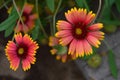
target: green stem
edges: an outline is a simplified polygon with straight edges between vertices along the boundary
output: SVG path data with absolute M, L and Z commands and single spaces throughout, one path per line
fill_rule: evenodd
M 87 10 L 90 11 L 89 7 L 86 1 L 87 0 L 83 0 L 83 2 Z
M 38 14 L 38 19 L 40 27 L 45 37 L 48 38 L 48 36 L 44 29 L 39 16 L 38 5 L 38 0 L 36 0 L 36 11 Z
M 16 26 L 17 28 L 21 20 L 19 17 L 17 24 L 18 25 Z M 24 10 L 24 7 L 26 6 L 23 6 L 20 16 L 21 16 Z M 13 35 L 12 42 L 14 39 L 14 37 Z M 15 30 L 14 32 L 14 35 L 16 34 Z M 25 2 L 26 2 L 26 1 L 25 0 Z M 24 5 L 25 5 L 25 4 L 24 3 Z
M 53 25 L 50 21 L 50 32 L 52 33 L 49 33 L 53 36 L 54 35 L 53 32 L 53 26 L 52 28 Z
M 56 31 L 56 26 L 55 28 L 56 23 L 55 25 L 56 20 L 56 16 L 60 7 L 60 6 L 62 2 L 62 0 L 59 0 L 59 2 L 56 10 L 53 16 L 53 35 L 54 35 Z
M 16 10 L 18 14 L 20 20 L 23 26 L 26 26 L 23 21 L 21 15 L 23 14 L 20 14 L 20 13 L 14 0 L 13 1 L 13 3 Z
M 7 2 L 6 0 L 2 6 L 0 6 L 0 9 L 4 7 L 5 6 L 6 8 L 6 5 L 12 0 L 7 0 Z
M 96 18 L 97 19 L 101 9 L 102 5 L 102 0 L 99 0 L 99 6 L 97 11 L 96 16 L 92 23 L 91 24 L 95 22 Z
M 107 47 L 109 49 L 107 50 L 112 50 L 112 49 L 107 42 L 108 41 L 103 40 L 103 41 Z
M 117 65 L 115 61 L 115 55 L 112 49 L 104 39 L 104 42 L 107 47 L 109 52 L 108 55 L 108 61 L 110 70 L 112 75 L 115 79 L 115 80 L 119 80 L 117 78 L 118 76 Z

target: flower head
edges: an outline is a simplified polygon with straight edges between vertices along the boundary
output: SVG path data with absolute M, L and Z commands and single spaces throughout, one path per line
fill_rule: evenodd
M 37 43 L 31 39 L 29 35 L 25 34 L 23 37 L 21 33 L 19 33 L 15 35 L 15 42 L 11 41 L 8 42 L 5 50 L 6 54 L 7 57 L 10 62 L 10 68 L 16 71 L 18 68 L 21 60 L 23 70 L 25 71 L 29 69 L 30 69 L 32 63 L 33 64 L 34 64 L 36 60 L 35 55 L 36 55 L 36 51 L 39 47 Z
M 59 20 L 57 23 L 57 27 L 58 31 L 56 34 L 56 37 L 59 38 L 60 38 L 60 44 L 64 46 L 68 46 L 69 48 L 68 54 L 72 55 L 75 54 L 77 58 L 78 57 L 81 57 L 85 55 L 88 55 L 92 53 L 92 46 L 96 47 L 98 48 L 101 43 L 100 42 L 104 37 L 104 33 L 100 31 L 99 31 L 103 26 L 103 24 L 102 23 L 98 23 L 92 24 L 91 23 L 94 19 L 95 18 L 95 14 L 90 11 L 91 12 L 87 13 L 86 9 L 82 9 L 72 8 L 72 9 L 65 13 L 65 18 L 66 16 L 67 21 L 63 20 Z
M 35 25 L 35 21 L 38 17 L 38 15 L 36 14 L 32 14 L 32 9 L 35 7 L 31 4 L 25 3 L 22 15 L 21 18 L 22 16 L 23 23 L 21 21 L 19 22 L 20 21 L 17 22 L 18 26 L 15 27 L 15 31 L 17 32 L 21 32 L 19 31 L 26 33 L 32 29 L 33 29 L 33 28 Z M 23 24 L 24 23 L 24 26 Z
M 75 55 L 69 55 L 67 54 L 68 50 L 67 46 L 62 46 L 58 43 L 59 41 L 59 39 L 55 37 L 51 36 L 49 39 L 49 46 L 53 47 L 52 48 L 50 51 L 52 55 L 56 55 L 56 59 L 59 60 L 61 60 L 63 63 L 67 61 L 72 59 L 76 59 Z

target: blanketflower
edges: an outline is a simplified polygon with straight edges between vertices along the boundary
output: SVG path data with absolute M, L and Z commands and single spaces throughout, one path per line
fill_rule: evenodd
M 34 28 L 35 24 L 35 20 L 39 17 L 38 16 L 37 14 L 32 14 L 32 10 L 34 7 L 34 5 L 26 3 L 25 3 L 22 15 L 21 18 L 22 16 L 23 23 L 21 21 L 18 23 L 17 21 L 17 25 L 19 25 L 15 27 L 15 31 L 17 32 L 21 32 L 19 31 L 26 33 Z M 24 23 L 24 26 L 23 24 Z
M 55 55 L 57 60 L 61 60 L 63 63 L 69 60 L 73 60 L 77 58 L 76 57 L 75 55 L 69 55 L 67 54 L 68 50 L 66 46 L 61 46 L 59 43 L 59 39 L 53 36 L 52 35 L 49 39 L 49 46 L 53 47 L 52 48 L 50 51 L 52 55 Z
M 34 64 L 36 60 L 35 55 L 36 55 L 36 51 L 39 47 L 37 43 L 31 39 L 29 35 L 27 34 L 26 33 L 23 37 L 21 33 L 19 33 L 14 36 L 15 38 L 15 42 L 11 41 L 8 42 L 5 50 L 6 54 L 7 57 L 10 62 L 10 68 L 15 71 L 17 70 L 20 64 L 21 63 L 22 63 L 22 67 L 24 71 L 28 70 L 29 68 L 30 70 L 31 64 Z
M 103 40 L 104 36 L 104 33 L 100 31 L 99 31 L 102 27 L 103 29 L 103 24 L 101 23 L 97 23 L 91 24 L 91 22 L 95 19 L 95 15 L 91 10 L 88 14 L 86 10 L 87 9 L 82 9 L 72 8 L 72 9 L 65 13 L 65 18 L 66 16 L 67 21 L 63 20 L 59 20 L 57 23 L 57 27 L 58 31 L 55 36 L 60 39 L 59 41 L 61 45 L 66 46 L 70 47 L 69 48 L 68 54 L 71 55 L 75 54 L 77 58 L 78 57 L 81 57 L 85 55 L 89 55 L 92 54 L 92 46 L 96 47 L 98 48 L 101 43 L 100 40 Z

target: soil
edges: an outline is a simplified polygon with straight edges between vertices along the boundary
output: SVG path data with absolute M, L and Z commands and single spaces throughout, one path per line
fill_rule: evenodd
M 63 63 L 59 61 L 55 60 L 55 56 L 52 56 L 49 52 L 49 47 L 45 46 L 41 46 L 41 47 L 37 54 L 37 60 L 36 64 L 32 66 L 30 73 L 30 75 L 26 77 L 26 79 L 24 80 L 34 80 L 32 79 L 39 80 L 37 79 L 42 80 L 85 80 L 81 72 L 78 68 L 74 62 L 75 61 L 66 62 L 68 63 Z

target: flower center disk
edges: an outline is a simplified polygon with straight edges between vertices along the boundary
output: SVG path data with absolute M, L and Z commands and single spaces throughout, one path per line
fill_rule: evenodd
M 24 53 L 24 49 L 23 48 L 19 48 L 18 50 L 18 54 L 22 55 Z
M 76 28 L 75 31 L 75 32 L 77 35 L 81 35 L 82 34 L 82 30 L 80 28 Z

